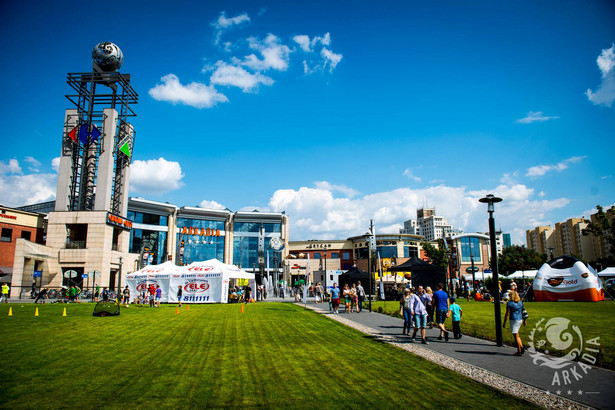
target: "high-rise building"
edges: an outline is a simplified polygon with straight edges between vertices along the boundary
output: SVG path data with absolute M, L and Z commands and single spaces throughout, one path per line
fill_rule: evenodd
M 453 227 L 448 222 L 446 218 L 436 215 L 435 208 L 422 208 L 417 210 L 417 220 L 409 220 L 404 222 L 404 229 L 399 230 L 401 234 L 415 234 L 422 235 L 426 241 L 433 241 L 445 237 L 449 237 L 453 232 Z
M 555 239 L 554 230 L 549 226 L 540 226 L 530 230 L 526 230 L 526 241 L 528 249 L 534 249 L 537 253 L 542 254 L 546 254 L 551 256 L 551 250 L 555 250 Z

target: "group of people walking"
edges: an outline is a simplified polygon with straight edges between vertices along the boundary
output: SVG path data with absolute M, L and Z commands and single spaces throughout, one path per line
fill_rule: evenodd
M 365 296 L 365 291 L 359 280 L 357 283 L 353 283 L 351 287 L 346 283 L 341 291 L 338 287 L 336 282 L 334 283 L 330 293 L 331 309 L 334 314 L 339 314 L 340 298 L 340 294 L 343 296 L 345 308 L 345 313 L 360 313 L 362 310 L 362 306 Z

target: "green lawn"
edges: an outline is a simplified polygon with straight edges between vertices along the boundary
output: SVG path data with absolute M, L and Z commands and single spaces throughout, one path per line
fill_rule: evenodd
M 600 337 L 599 342 L 601 346 L 597 364 L 602 367 L 615 369 L 615 301 L 604 301 L 595 303 L 585 302 L 523 302 L 530 316 L 525 327 L 522 327 L 520 333 L 522 341 L 527 345 L 530 333 L 538 321 L 543 318 L 547 320 L 554 317 L 561 317 L 569 319 L 573 324 L 578 326 L 585 339 Z M 464 334 L 486 339 L 495 340 L 495 322 L 494 307 L 492 303 L 472 301 L 468 302 L 464 299 L 456 299 L 463 310 L 461 329 Z M 385 312 L 392 315 L 399 316 L 399 302 L 372 302 L 372 310 L 377 311 L 381 306 Z M 505 343 L 513 344 L 513 340 L 508 323 L 507 328 L 503 330 L 503 338 Z M 451 319 L 449 317 L 445 325 L 448 329 L 452 329 Z M 501 304 L 501 311 L 502 319 L 505 312 L 505 304 Z
M 289 303 L 261 303 L 246 305 L 242 315 L 239 305 L 192 305 L 188 311 L 185 306 L 176 314 L 176 305 L 164 306 L 160 309 L 135 307 L 124 309 L 119 317 L 98 318 L 91 315 L 93 304 L 67 305 L 68 317 L 62 317 L 62 305 L 38 305 L 40 316 L 34 317 L 35 305 L 0 305 L 0 327 L 2 331 L 2 365 L 0 369 L 1 408 L 82 408 L 105 407 L 116 408 L 271 407 L 313 408 L 318 407 L 405 408 L 415 404 L 431 407 L 454 405 L 505 408 L 529 407 L 528 403 L 506 395 L 392 346 L 375 340 L 318 314 Z M 9 306 L 13 307 L 13 316 L 7 316 Z

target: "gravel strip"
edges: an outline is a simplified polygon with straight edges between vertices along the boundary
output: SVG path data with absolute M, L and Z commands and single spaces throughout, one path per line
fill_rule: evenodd
M 449 369 L 468 377 L 478 382 L 523 399 L 544 408 L 551 409 L 583 409 L 590 408 L 579 403 L 571 401 L 557 395 L 549 393 L 543 390 L 503 376 L 423 347 L 416 344 L 400 343 L 397 337 L 384 335 L 380 332 L 345 318 L 341 315 L 327 315 L 327 317 L 363 333 L 407 351 Z M 319 312 L 315 307 L 302 305 L 309 309 Z

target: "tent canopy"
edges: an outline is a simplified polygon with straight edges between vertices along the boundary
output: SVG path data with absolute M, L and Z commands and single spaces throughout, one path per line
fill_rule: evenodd
M 441 271 L 443 272 L 445 268 L 437 265 L 433 265 L 427 262 L 423 261 L 414 255 L 412 258 L 400 265 L 395 266 L 388 269 L 388 271 L 393 272 L 413 272 L 413 269 L 418 269 L 436 271 Z
M 338 286 L 341 288 L 344 284 L 348 284 L 350 286 L 354 283 L 360 281 L 365 290 L 367 294 L 372 294 L 373 292 L 369 287 L 369 273 L 355 267 L 354 267 L 345 273 L 338 276 Z M 372 281 L 372 286 L 375 286 L 375 281 Z
M 608 277 L 615 276 L 615 267 L 609 267 L 603 270 L 598 273 L 598 276 L 603 277 Z
M 523 271 L 519 270 L 521 271 L 517 271 L 510 275 L 504 278 L 511 279 L 533 279 L 536 275 L 538 271 L 539 270 L 527 270 Z
M 415 287 L 421 286 L 426 287 L 428 286 L 434 288 L 440 283 L 446 283 L 446 268 L 444 267 L 427 263 L 414 256 L 410 259 L 402 264 L 388 269 L 391 272 L 412 272 L 412 285 Z

